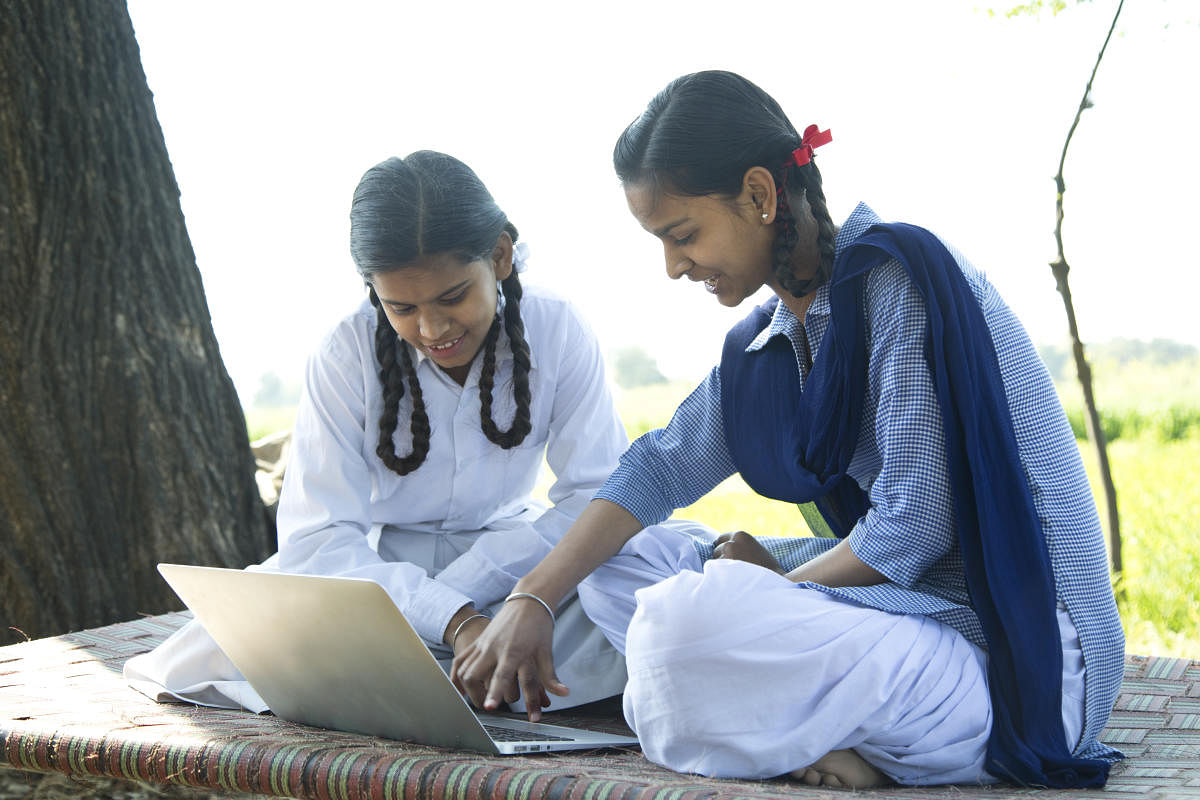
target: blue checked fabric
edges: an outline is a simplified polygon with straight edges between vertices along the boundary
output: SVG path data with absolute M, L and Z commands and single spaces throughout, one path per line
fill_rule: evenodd
M 924 355 L 926 320 L 923 302 L 898 261 L 876 267 L 867 278 L 865 297 L 869 364 L 867 391 L 856 449 L 848 471 L 869 495 L 871 508 L 846 537 L 856 556 L 890 580 L 872 587 L 813 588 L 884 611 L 927 615 L 955 628 L 976 645 L 986 647 L 980 624 L 971 608 L 956 538 L 939 406 Z M 1086 668 L 1085 727 L 1076 756 L 1115 759 L 1117 752 L 1097 742 L 1122 681 L 1124 640 L 1111 589 L 1101 527 L 1077 445 L 1051 380 L 1022 325 L 983 274 L 949 246 L 982 309 L 996 349 L 1020 454 L 1046 537 L 1059 600 L 1065 604 L 1079 635 Z M 734 472 L 722 421 L 720 371 L 717 366 L 679 407 L 667 427 L 649 432 L 634 442 L 597 496 L 622 505 L 647 526 L 668 519 L 675 509 L 689 506 Z M 806 335 L 814 358 L 818 358 L 830 311 L 826 287 L 817 292 L 803 324 L 780 302 L 770 323 L 747 349 L 759 349 L 774 336 L 785 336 L 792 344 L 802 385 L 808 374 L 801 343 Z M 807 530 L 798 511 L 794 531 L 753 531 L 785 568 L 791 569 L 835 545 L 837 540 L 794 535 Z M 881 218 L 861 203 L 843 224 L 836 239 L 838 251 Z M 696 542 L 702 559 L 711 558 L 711 545 Z

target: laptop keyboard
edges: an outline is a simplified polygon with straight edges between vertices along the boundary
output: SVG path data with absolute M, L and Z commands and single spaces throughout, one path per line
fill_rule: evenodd
M 573 741 L 573 737 L 565 737 L 536 732 L 525 731 L 492 725 L 484 723 L 483 726 L 493 740 L 510 742 L 531 741 Z

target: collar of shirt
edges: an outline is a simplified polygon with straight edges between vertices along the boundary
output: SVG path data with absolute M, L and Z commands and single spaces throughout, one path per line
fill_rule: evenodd
M 803 324 L 783 302 L 778 303 L 768 326 L 747 346 L 746 351 L 751 352 L 763 348 L 773 337 L 781 335 L 786 336 L 799 353 Z M 840 227 L 835 242 L 835 257 L 851 242 L 873 225 L 884 221 L 870 207 L 860 202 Z M 824 284 L 818 290 L 806 314 L 808 318 L 827 318 L 830 312 L 828 284 Z

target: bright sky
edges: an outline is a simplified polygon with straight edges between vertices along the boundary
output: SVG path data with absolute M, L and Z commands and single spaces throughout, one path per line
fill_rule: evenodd
M 752 2 L 613 0 L 594 4 L 509 2 L 245 2 L 241 0 L 128 0 L 142 58 L 182 194 L 183 206 L 224 361 L 247 403 L 267 370 L 293 382 L 328 328 L 358 304 L 363 290 L 348 253 L 348 204 L 361 173 L 382 159 L 428 147 L 452 153 L 476 169 L 534 253 L 525 280 L 549 286 L 578 303 L 609 353 L 628 343 L 647 348 L 670 378 L 700 378 L 717 358 L 724 331 L 750 308 L 724 309 L 697 284 L 668 280 L 658 245 L 630 216 L 610 165 L 614 139 L 669 79 L 698 69 L 723 68 L 742 73 L 776 97 L 799 129 L 814 121 L 835 135 L 818 156 L 835 222 L 863 200 L 887 219 L 913 222 L 938 231 L 987 271 L 1039 343 L 1065 338 L 1065 316 L 1047 264 L 1053 254 L 1054 174 L 1067 130 L 1117 3 L 1096 0 L 1041 19 L 990 17 L 968 0 Z M 1073 140 L 1067 162 L 1065 246 L 1083 339 L 1166 337 L 1200 345 L 1195 306 L 1200 260 L 1192 243 L 1200 175 L 1195 89 L 1200 73 L 1200 12 L 1193 0 L 1130 0 L 1097 77 L 1093 101 Z

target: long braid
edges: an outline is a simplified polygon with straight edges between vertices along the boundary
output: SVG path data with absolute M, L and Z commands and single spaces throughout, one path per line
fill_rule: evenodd
M 796 220 L 790 208 L 785 178 L 778 185 L 776 212 L 776 236 L 773 249 L 773 272 L 780 285 L 794 296 L 800 297 L 808 292 L 808 281 L 800 280 L 795 276 L 792 263 L 792 258 L 798 239 Z
M 837 231 L 828 209 L 823 189 L 821 174 L 814 160 L 807 165 L 798 169 L 803 189 L 818 228 L 817 246 L 820 257 L 820 264 L 814 287 L 829 281 L 832 276 L 835 257 Z
M 496 360 L 495 353 L 498 338 L 502 323 L 498 313 L 494 318 L 482 346 L 482 359 L 479 383 L 481 426 L 483 431 L 491 441 L 495 442 L 499 433 L 497 426 L 491 417 L 492 410 Z
M 520 302 L 523 292 L 517 273 L 515 268 L 501 284 L 505 299 L 504 314 L 504 327 L 509 339 L 514 358 L 513 387 L 516 410 L 509 431 L 500 431 L 492 415 L 495 362 L 495 349 L 501 323 L 498 315 L 494 320 L 484 343 L 484 351 L 479 382 L 482 430 L 490 441 L 505 449 L 509 449 L 520 444 L 532 429 L 530 414 L 531 394 L 529 384 L 529 375 L 531 368 L 530 350 L 524 335 L 524 327 L 520 312 Z
M 396 335 L 374 290 L 370 287 L 369 296 L 377 314 L 375 341 L 376 358 L 380 366 L 379 376 L 383 389 L 384 406 L 379 422 L 380 433 L 376 453 L 390 470 L 400 475 L 406 475 L 420 466 L 428 454 L 430 442 L 430 426 L 420 386 L 407 345 Z M 413 409 L 410 424 L 413 447 L 411 454 L 402 458 L 396 454 L 393 438 L 398 426 L 399 403 L 404 394 L 404 383 L 407 378 Z
M 820 173 L 813 161 L 801 167 L 787 166 L 779 184 L 776 215 L 777 232 L 773 252 L 773 271 L 781 286 L 794 296 L 801 297 L 827 282 L 832 275 L 836 240 L 836 231 L 828 210 L 823 192 Z M 786 182 L 790 175 L 795 175 L 808 202 L 817 226 L 817 243 L 819 262 L 817 274 L 809 279 L 798 279 L 793 272 L 792 257 L 798 241 L 797 222 L 790 206 Z

